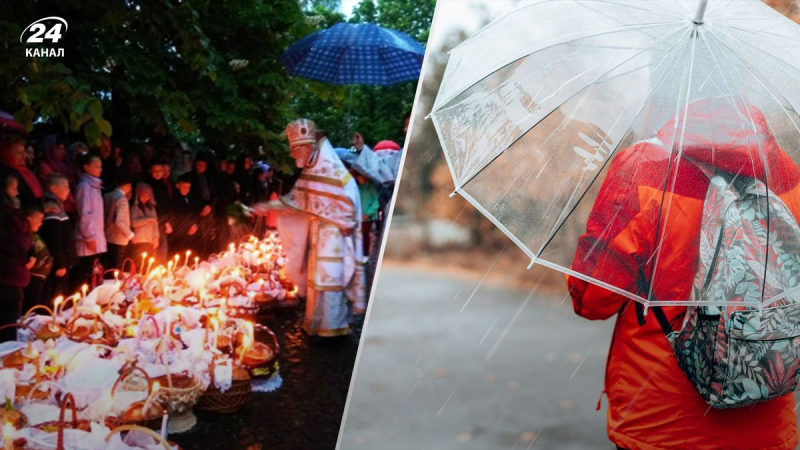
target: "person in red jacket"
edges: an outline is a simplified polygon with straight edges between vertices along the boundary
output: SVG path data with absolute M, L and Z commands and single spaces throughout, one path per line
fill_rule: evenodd
M 672 121 L 666 124 L 655 138 L 637 143 L 619 152 L 611 163 L 588 220 L 586 232 L 580 238 L 572 266 L 574 271 L 634 294 L 638 293 L 642 281 L 650 283 L 654 300 L 689 300 L 697 268 L 702 210 L 709 182 L 701 168 L 760 179 L 788 205 L 796 220 L 800 215 L 800 170 L 776 142 L 761 111 L 756 108 L 735 105 L 727 99 L 716 98 L 698 101 L 689 105 L 685 132 Z M 789 395 L 749 407 L 730 409 L 713 409 L 705 402 L 679 367 L 662 329 L 651 312 L 642 326 L 638 323 L 636 309 L 629 298 L 568 274 L 567 281 L 576 314 L 591 320 L 604 320 L 617 316 L 606 368 L 605 392 L 608 398 L 607 431 L 611 441 L 623 449 L 732 449 L 794 449 L 798 442 L 797 422 L 793 397 Z M 674 331 L 681 329 L 686 307 L 664 306 L 663 310 Z M 652 279 L 642 280 L 643 274 L 655 274 Z

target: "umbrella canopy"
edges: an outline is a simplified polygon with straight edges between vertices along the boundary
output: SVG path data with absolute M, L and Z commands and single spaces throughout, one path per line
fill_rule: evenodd
M 733 303 L 742 299 L 707 299 L 690 293 L 697 270 L 709 267 L 708 245 L 701 245 L 701 223 L 709 221 L 706 198 L 715 175 L 731 185 L 738 179 L 759 180 L 778 201 L 758 202 L 755 233 L 764 238 L 750 245 L 748 255 L 739 255 L 741 274 L 749 283 L 747 299 L 763 306 L 797 293 L 800 277 L 781 254 L 800 249 L 800 237 L 791 229 L 778 229 L 786 220 L 785 210 L 800 214 L 800 173 L 796 165 L 800 156 L 800 88 L 794 81 L 800 73 L 800 27 L 758 0 L 687 1 L 683 0 L 595 0 L 551 1 L 529 1 L 491 23 L 453 50 L 431 115 L 458 192 L 484 213 L 534 261 L 640 302 L 669 305 Z M 732 271 L 734 255 L 727 254 L 726 268 Z
M 291 75 L 300 76 L 338 85 L 390 85 L 419 78 L 425 48 L 417 41 L 407 34 L 368 23 L 364 24 L 340 23 L 329 28 L 309 35 L 290 47 L 280 58 Z

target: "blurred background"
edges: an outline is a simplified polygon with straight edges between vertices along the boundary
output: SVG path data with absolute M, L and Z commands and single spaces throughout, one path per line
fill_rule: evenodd
M 492 20 L 515 7 L 517 1 L 438 0 L 428 46 L 428 54 L 399 189 L 384 254 L 365 328 L 339 443 L 340 448 L 378 449 L 389 448 L 614 448 L 606 438 L 605 399 L 598 405 L 613 322 L 589 322 L 574 315 L 562 273 L 538 266 L 526 271 L 530 259 L 462 197 L 448 198 L 454 187 L 432 122 L 424 119 L 431 111 L 448 59 L 447 52 Z M 763 0 L 796 23 L 800 21 L 800 4 L 795 0 Z M 566 238 L 576 238 L 585 230 L 575 228 Z
M 481 261 L 482 256 L 501 249 L 510 243 L 507 237 L 460 196 L 448 198 L 454 187 L 432 122 L 425 119 L 432 107 L 447 63 L 447 52 L 499 15 L 512 9 L 518 2 L 513 0 L 472 1 L 466 0 L 440 0 L 435 33 L 431 34 L 428 46 L 430 55 L 424 70 L 424 79 L 411 135 L 401 183 L 386 249 L 383 264 L 409 264 L 483 273 L 485 268 Z M 540 288 L 561 288 L 565 282 L 563 276 L 554 271 L 538 266 L 526 271 L 529 260 L 520 250 L 509 248 L 508 254 L 498 260 L 493 278 L 499 277 L 501 282 L 520 287 L 532 287 L 542 277 Z M 768 4 L 796 22 L 800 22 L 800 3 L 796 0 L 764 0 Z M 583 230 L 570 230 L 577 238 Z

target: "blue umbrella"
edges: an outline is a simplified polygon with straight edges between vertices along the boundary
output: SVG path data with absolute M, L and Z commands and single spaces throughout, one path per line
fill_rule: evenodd
M 361 24 L 339 23 L 329 28 L 309 35 L 293 45 L 281 56 L 281 60 L 291 75 L 304 77 L 338 85 L 377 85 L 384 86 L 419 79 L 424 53 L 424 46 L 407 34 L 368 23 Z

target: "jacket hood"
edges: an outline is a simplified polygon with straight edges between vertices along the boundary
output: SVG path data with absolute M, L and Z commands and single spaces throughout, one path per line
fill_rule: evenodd
M 689 105 L 685 127 L 681 118 L 675 127 L 675 119 L 670 120 L 658 133 L 658 140 L 666 146 L 673 141 L 673 148 L 676 152 L 683 142 L 682 158 L 698 164 L 736 175 L 758 179 L 767 183 L 771 190 L 778 193 L 787 191 L 800 184 L 800 172 L 794 162 L 779 146 L 767 123 L 765 116 L 759 108 L 751 105 L 742 105 L 741 101 L 735 102 L 729 97 L 715 97 L 697 101 Z
M 142 205 L 138 197 L 142 194 L 147 193 L 151 196 L 150 197 L 149 201 L 145 204 L 143 206 L 151 207 L 156 205 L 156 201 L 154 195 L 153 188 L 149 184 L 145 183 L 139 183 L 136 187 L 134 198 L 134 205 Z
M 82 173 L 80 177 L 81 181 L 85 181 L 91 186 L 95 188 L 100 189 L 102 188 L 102 180 L 87 173 Z

